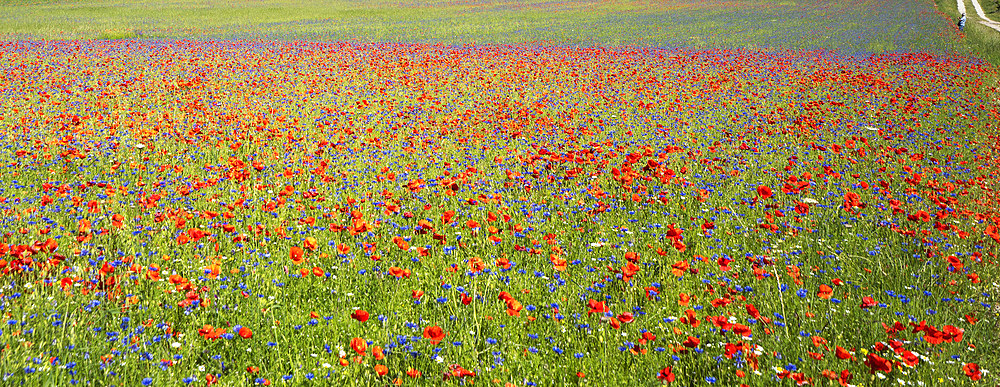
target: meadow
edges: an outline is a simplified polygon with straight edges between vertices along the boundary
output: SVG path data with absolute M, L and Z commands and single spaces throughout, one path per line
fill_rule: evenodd
M 22 1 L 0 6 L 0 206 L 0 379 L 7 385 L 177 386 L 184 385 L 748 385 L 994 385 L 1000 382 L 1000 296 L 1000 203 L 997 190 L 1000 108 L 997 71 L 979 37 L 960 35 L 944 2 L 679 2 L 458 1 L 238 3 L 232 12 L 213 2 Z

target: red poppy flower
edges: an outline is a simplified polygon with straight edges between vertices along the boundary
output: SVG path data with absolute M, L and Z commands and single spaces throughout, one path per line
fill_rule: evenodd
M 238 332 L 238 335 L 244 339 L 248 339 L 252 338 L 253 334 L 252 330 L 246 327 L 241 327 Z
M 361 322 L 366 322 L 369 318 L 370 316 L 368 312 L 363 310 L 355 310 L 350 316 L 354 319 Z
M 857 207 L 862 208 L 865 206 L 860 202 L 860 197 L 856 194 L 852 192 L 847 192 L 844 197 L 843 207 L 847 211 L 853 214 L 854 213 L 853 208 Z
M 444 338 L 446 334 L 439 326 L 429 326 L 424 329 L 423 333 L 423 337 L 430 340 L 431 344 L 437 344 L 441 342 Z
M 964 333 L 963 329 L 950 325 L 944 325 L 941 330 L 944 334 L 945 341 L 949 342 L 953 342 L 957 343 L 962 341 Z
M 871 297 L 867 296 L 863 297 L 862 296 L 862 301 L 860 307 L 863 309 L 867 309 L 876 305 L 877 305 L 876 301 Z
M 864 363 L 866 365 L 871 368 L 870 372 L 873 374 L 879 371 L 883 372 L 888 373 L 892 371 L 892 362 L 873 353 L 869 353 Z
M 675 375 L 672 371 L 672 367 L 666 367 L 661 369 L 657 375 L 657 379 L 661 380 L 663 382 L 670 383 L 675 381 Z
M 594 313 L 604 313 L 609 311 L 604 302 L 591 299 L 588 302 L 588 306 L 590 309 L 588 312 L 588 316 Z
M 751 328 L 748 326 L 740 324 L 734 324 L 731 328 L 732 332 L 739 335 L 744 336 L 750 336 L 752 333 Z
M 982 376 L 980 368 L 977 363 L 968 363 L 963 365 L 963 370 L 965 373 L 971 380 L 976 381 L 981 380 Z
M 367 350 L 367 344 L 365 340 L 360 338 L 354 337 L 350 342 L 350 346 L 354 351 L 360 355 L 364 355 Z
M 833 290 L 830 286 L 823 284 L 822 283 L 819 287 L 819 291 L 817 293 L 817 297 L 825 299 L 830 299 L 832 295 L 832 290 Z
M 694 348 L 698 347 L 700 343 L 700 339 L 697 338 L 692 336 L 688 336 L 686 340 L 681 344 L 684 346 L 690 348 Z
M 304 259 L 304 253 L 303 249 L 297 246 L 293 246 L 290 250 L 290 258 L 296 265 L 303 263 Z
M 411 274 L 410 270 L 408 269 L 404 269 L 397 267 L 393 266 L 388 269 L 389 274 L 390 274 L 398 278 L 409 278 Z
M 313 251 L 317 250 L 318 246 L 318 241 L 313 237 L 307 237 L 304 242 L 304 247 L 309 250 Z
M 409 250 L 410 246 L 408 242 L 403 239 L 402 237 L 397 236 L 392 238 L 393 243 L 396 244 L 399 249 L 404 250 Z
M 768 186 L 764 186 L 762 185 L 757 187 L 756 191 L 759 197 L 763 199 L 767 199 L 771 197 L 773 194 L 772 190 Z

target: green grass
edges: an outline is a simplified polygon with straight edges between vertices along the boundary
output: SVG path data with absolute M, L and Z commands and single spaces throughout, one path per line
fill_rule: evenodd
M 979 19 L 970 1 L 966 1 L 967 22 L 964 35 L 958 40 L 958 49 L 967 55 L 973 55 L 981 58 L 995 66 L 1000 66 L 1000 32 L 979 23 Z M 944 12 L 956 23 L 959 17 L 956 1 L 940 0 L 935 0 L 938 9 Z M 984 5 L 984 11 L 991 9 Z
M 563 45 L 646 46 L 735 48 L 742 47 L 839 50 L 848 53 L 874 53 L 904 51 L 954 52 L 954 44 L 938 37 L 944 32 L 942 20 L 928 18 L 930 2 L 912 6 L 905 1 L 845 3 L 810 0 L 785 3 L 761 0 L 744 0 L 733 2 L 706 2 L 689 0 L 655 1 L 453 1 L 341 1 L 289 0 L 277 2 L 238 1 L 233 3 L 214 0 L 194 1 L 147 1 L 133 2 L 95 0 L 63 2 L 38 2 L 0 5 L 0 38 L 100 39 L 112 36 L 154 38 L 325 40 L 420 42 L 453 44 L 484 43 L 515 44 L 540 40 Z M 871 23 L 870 11 L 878 6 L 896 10 L 884 22 Z

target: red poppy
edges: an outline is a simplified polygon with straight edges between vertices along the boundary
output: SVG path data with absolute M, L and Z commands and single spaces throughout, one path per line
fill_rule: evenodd
M 750 336 L 752 333 L 751 328 L 748 326 L 740 324 L 734 324 L 731 328 L 732 332 L 739 335 L 744 336 Z
M 396 244 L 399 249 L 404 250 L 409 250 L 410 246 L 408 242 L 403 239 L 402 237 L 396 236 L 392 238 L 393 243 Z
M 318 246 L 318 241 L 313 237 L 307 237 L 304 241 L 304 247 L 309 250 L 313 251 L 317 250 Z
M 853 356 L 849 351 L 839 346 L 838 345 L 835 349 L 835 354 L 838 359 L 845 360 L 852 358 Z
M 661 380 L 663 382 L 670 383 L 675 381 L 675 375 L 672 371 L 672 367 L 666 367 L 661 369 L 657 375 L 657 379 Z
M 253 334 L 252 330 L 246 327 L 241 327 L 238 332 L 238 335 L 244 339 L 248 339 L 252 338 Z
M 866 365 L 871 368 L 870 372 L 873 374 L 879 371 L 883 372 L 888 373 L 892 371 L 892 362 L 873 353 L 869 353 L 864 363 Z
M 853 376 L 847 369 L 843 369 L 841 373 L 838 382 L 842 387 L 846 387 L 848 386 L 850 381 L 852 380 Z
M 963 329 L 950 325 L 944 325 L 941 330 L 944 334 L 944 338 L 946 342 L 953 342 L 957 343 L 962 341 L 964 333 Z
M 591 299 L 588 302 L 588 306 L 590 309 L 588 312 L 588 316 L 594 313 L 604 313 L 609 311 L 604 302 Z
M 833 290 L 830 286 L 823 284 L 822 283 L 819 287 L 819 291 L 817 293 L 817 297 L 825 299 L 830 299 L 832 295 L 832 290 Z
M 290 258 L 296 265 L 303 263 L 304 259 L 303 257 L 304 253 L 303 249 L 297 246 L 293 246 L 290 250 Z
M 877 304 L 873 297 L 865 296 L 866 297 L 862 297 L 862 301 L 860 307 L 863 309 L 867 309 L 876 305 L 878 305 Z
M 355 337 L 350 342 L 350 346 L 354 351 L 360 355 L 364 355 L 367 350 L 367 343 L 363 339 Z
M 444 338 L 446 334 L 443 329 L 438 326 L 429 326 L 424 329 L 423 333 L 423 337 L 430 340 L 431 344 L 437 344 L 441 342 Z
M 963 370 L 965 373 L 971 380 L 976 381 L 981 380 L 982 376 L 980 368 L 977 363 L 967 363 L 963 365 Z
M 550 260 L 554 266 L 555 270 L 560 271 L 565 271 L 567 267 L 567 261 L 564 259 L 554 254 L 550 254 Z
M 213 326 L 205 324 L 204 327 L 198 330 L 199 335 L 203 336 L 206 339 L 213 340 L 213 341 L 221 337 L 227 331 L 223 328 L 214 328 Z
M 684 346 L 690 348 L 694 348 L 698 347 L 700 343 L 700 339 L 697 338 L 692 336 L 688 336 L 686 340 L 681 344 Z
M 860 202 L 860 197 L 856 194 L 852 192 L 847 192 L 844 197 L 843 205 L 844 209 L 853 214 L 854 213 L 853 208 L 857 207 L 862 208 L 865 206 Z
M 389 274 L 394 276 L 398 278 L 409 278 L 411 273 L 409 269 L 404 269 L 397 267 L 393 266 L 388 269 Z
M 355 310 L 350 316 L 354 319 L 361 322 L 366 322 L 369 318 L 370 316 L 368 312 L 364 310 Z
M 772 190 L 768 186 L 764 186 L 762 185 L 757 187 L 756 191 L 758 196 L 763 199 L 767 199 L 771 197 L 773 194 Z

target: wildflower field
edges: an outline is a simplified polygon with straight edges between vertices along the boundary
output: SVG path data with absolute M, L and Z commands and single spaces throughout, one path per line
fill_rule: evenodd
M 140 3 L 22 2 L 0 6 L 0 149 L 0 379 L 3 385 L 179 386 L 306 385 L 816 385 L 996 385 L 1000 380 L 1000 198 L 1000 107 L 997 68 L 966 50 L 949 14 L 928 1 L 675 2 L 342 2 L 330 9 L 303 1 L 268 5 L 240 1 L 230 14 L 211 2 Z

